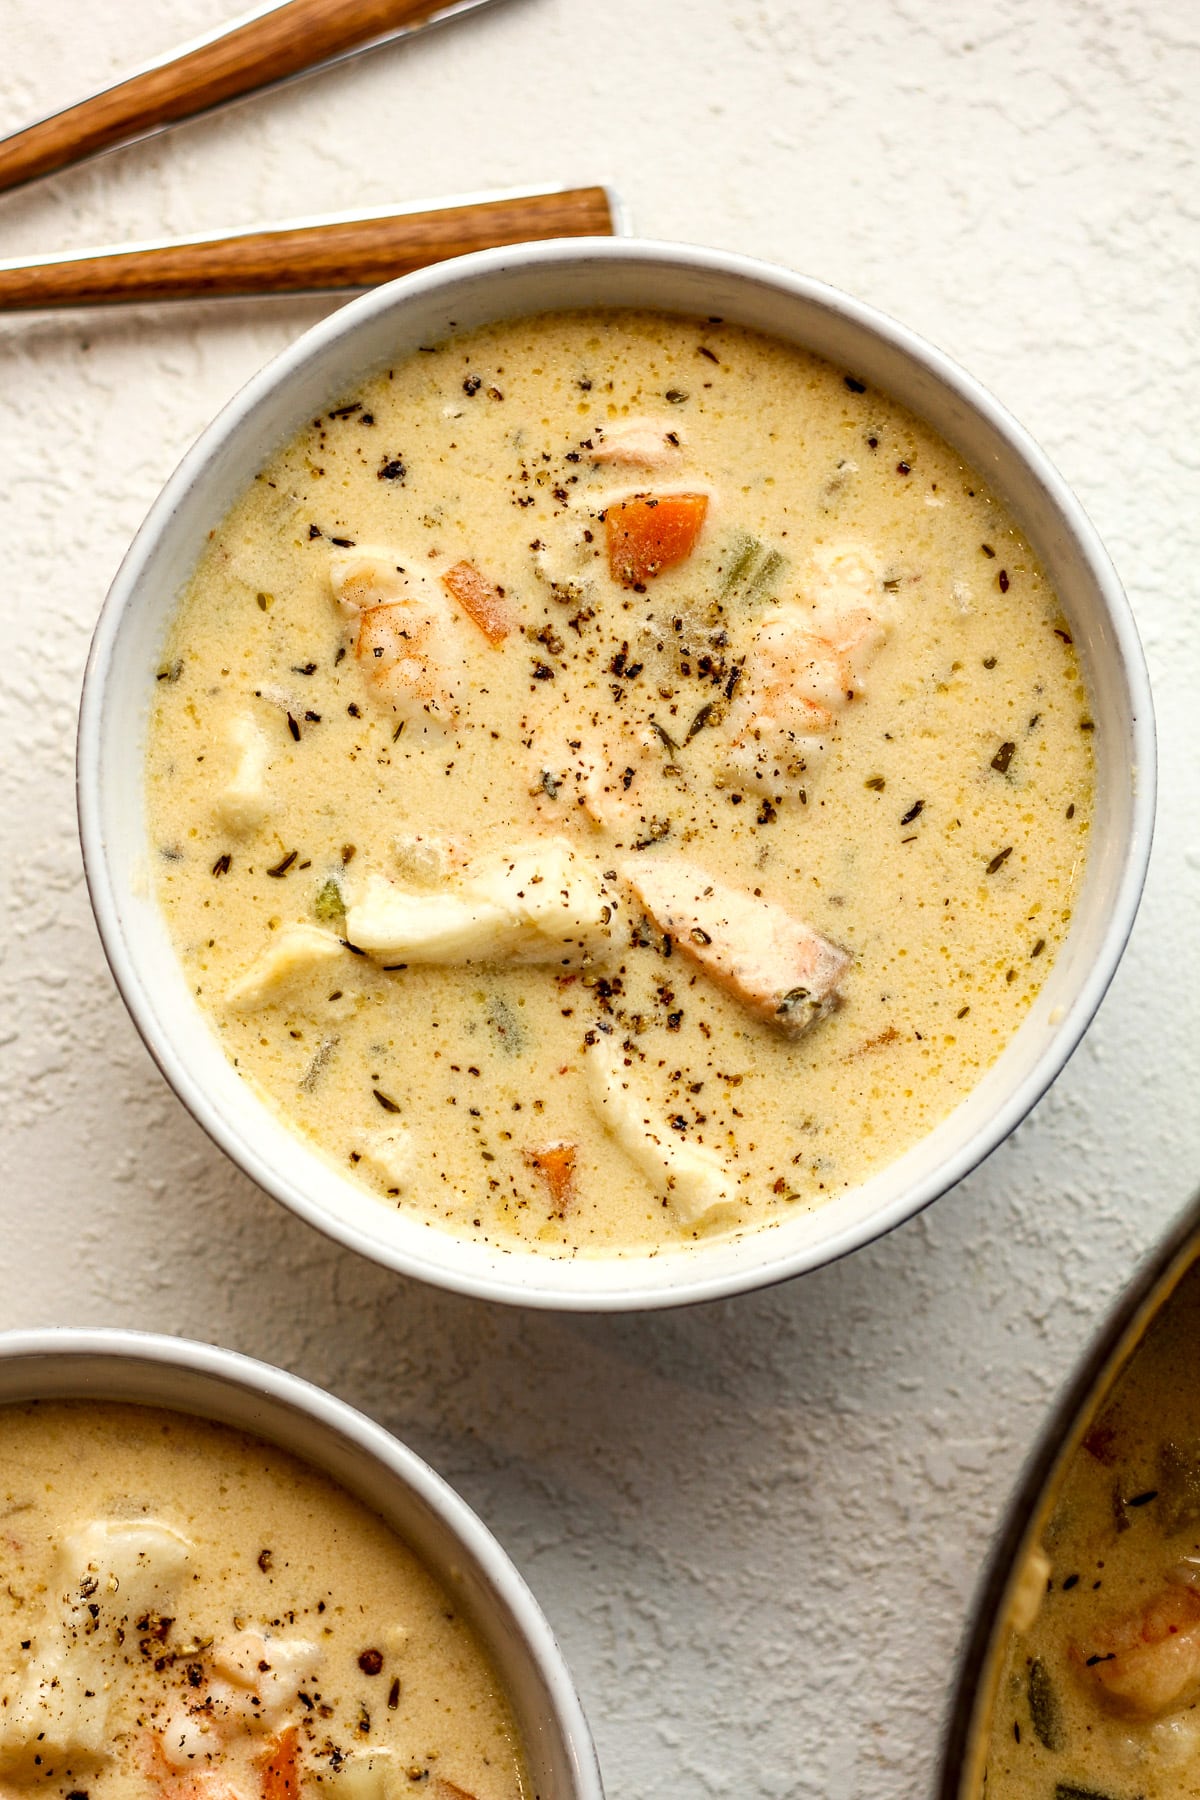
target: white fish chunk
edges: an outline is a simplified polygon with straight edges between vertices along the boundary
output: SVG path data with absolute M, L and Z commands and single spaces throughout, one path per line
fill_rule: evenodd
M 410 1184 L 416 1161 L 416 1144 L 413 1134 L 406 1126 L 398 1125 L 390 1129 L 382 1129 L 369 1135 L 361 1148 L 359 1167 L 369 1170 L 389 1189 L 403 1190 Z
M 463 860 L 460 846 L 452 840 L 420 833 L 400 833 L 392 840 L 393 862 L 398 873 L 413 885 L 432 886 L 448 879 Z
M 80 1596 L 73 1603 L 80 1618 L 96 1619 L 90 1608 L 100 1606 L 101 1629 L 106 1621 L 116 1626 L 128 1617 L 161 1610 L 172 1599 L 178 1583 L 189 1567 L 193 1544 L 185 1535 L 162 1521 L 142 1520 L 95 1520 L 63 1539 L 61 1562 L 64 1575 Z M 94 1579 L 96 1586 L 92 1592 L 84 1593 Z
M 412 1789 L 395 1751 L 372 1748 L 352 1754 L 322 1778 L 321 1788 L 331 1796 L 331 1800 L 399 1800 L 399 1796 Z
M 693 961 L 756 1016 L 793 1038 L 837 1008 L 843 979 L 851 965 L 851 957 L 783 907 L 713 879 L 705 870 L 682 859 L 649 855 L 624 859 L 620 870 L 655 923 Z
M 280 1000 L 316 970 L 345 956 L 345 947 L 336 935 L 318 926 L 301 922 L 283 927 L 245 973 L 230 985 L 225 996 L 226 1004 L 241 1011 L 252 1011 Z
M 368 685 L 406 721 L 447 724 L 457 716 L 466 672 L 460 613 L 447 592 L 418 559 L 395 549 L 363 546 L 334 554 L 329 565 L 333 596 L 355 631 L 355 657 Z
M 591 589 L 597 566 L 606 563 L 603 526 L 596 511 L 575 507 L 546 522 L 533 557 L 534 574 L 548 587 L 551 597 L 560 604 L 574 604 L 584 600 Z
M 167 1524 L 148 1519 L 132 1521 L 93 1521 L 64 1539 L 59 1556 L 61 1608 L 38 1633 L 38 1650 L 9 1690 L 9 1702 L 0 1712 L 0 1770 L 21 1775 L 34 1772 L 36 1758 L 107 1758 L 110 1746 L 108 1723 L 109 1697 L 117 1664 L 124 1656 L 122 1637 L 136 1638 L 137 1621 L 151 1613 L 173 1615 L 176 1586 L 189 1565 L 192 1542 Z
M 620 1048 L 609 1039 L 602 1036 L 585 1052 L 589 1097 L 607 1130 L 657 1191 L 666 1195 L 681 1225 L 689 1229 L 721 1223 L 733 1223 L 738 1215 L 734 1177 L 721 1157 L 708 1146 L 691 1143 L 675 1134 L 665 1120 L 656 1117 L 650 1104 L 633 1090 Z
M 736 777 L 778 799 L 804 797 L 838 727 L 840 715 L 864 690 L 865 671 L 887 637 L 887 625 L 879 609 L 880 591 L 875 558 L 862 546 L 836 545 L 815 551 L 799 597 L 772 610 L 763 620 L 751 646 L 726 725 L 729 741 L 725 768 Z
M 552 838 L 508 851 L 481 870 L 472 883 L 476 893 L 504 910 L 510 922 L 507 958 L 522 963 L 560 962 L 574 966 L 606 953 L 613 947 L 618 901 L 591 863 L 577 854 L 564 838 Z
M 578 855 L 564 839 L 556 838 L 518 847 L 479 866 L 453 889 L 412 891 L 373 873 L 346 915 L 348 941 L 374 957 L 397 963 L 444 964 L 495 960 L 577 967 L 613 948 L 618 901 L 590 863 Z
M 370 956 L 389 961 L 422 964 L 454 964 L 496 957 L 507 921 L 503 912 L 471 895 L 447 890 L 410 890 L 374 872 L 367 877 L 346 914 L 347 941 Z
M 635 418 L 612 426 L 599 428 L 592 434 L 593 447 L 587 454 L 595 465 L 611 465 L 655 470 L 674 469 L 682 460 L 682 450 L 678 432 L 663 423 L 646 418 Z
M 220 823 L 229 830 L 240 835 L 250 832 L 263 822 L 268 809 L 266 778 L 269 762 L 269 744 L 266 736 L 250 715 L 237 715 L 230 721 L 227 731 L 228 750 L 233 761 L 233 773 L 215 801 L 214 811 Z
M 801 597 L 818 611 L 838 613 L 860 607 L 872 609 L 879 605 L 881 561 L 869 545 L 852 541 L 839 541 L 829 545 L 818 545 L 812 551 L 801 587 Z

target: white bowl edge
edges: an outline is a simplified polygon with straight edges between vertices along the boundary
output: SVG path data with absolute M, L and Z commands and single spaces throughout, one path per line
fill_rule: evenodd
M 131 1330 L 51 1327 L 0 1333 L 0 1405 L 35 1399 L 111 1400 L 164 1407 L 221 1423 L 271 1441 L 324 1472 L 386 1520 L 467 1613 L 512 1704 L 534 1781 L 534 1793 L 544 1800 L 605 1800 L 592 1738 L 563 1655 L 534 1595 L 494 1536 L 455 1490 L 411 1450 L 364 1414 L 295 1375 L 221 1347 Z
M 152 508 L 109 592 L 92 645 L 80 713 L 78 792 L 85 869 L 104 948 L 133 1019 L 168 1081 L 208 1133 L 265 1190 L 340 1242 L 405 1273 L 461 1292 L 511 1303 L 590 1311 L 684 1304 L 767 1285 L 829 1262 L 893 1228 L 953 1186 L 1010 1133 L 1051 1084 L 1080 1040 L 1111 979 L 1135 917 L 1151 847 L 1155 782 L 1153 715 L 1144 657 L 1121 585 L 1085 513 L 1043 453 L 991 395 L 949 359 L 899 324 L 816 281 L 729 253 L 631 239 L 567 240 L 484 252 L 432 268 L 370 293 L 320 323 L 248 383 L 197 441 Z M 1072 930 L 1037 1000 L 997 1062 L 949 1117 L 908 1152 L 854 1190 L 743 1237 L 626 1258 L 550 1258 L 469 1243 L 388 1210 L 337 1173 L 255 1100 L 193 1004 L 157 907 L 138 887 L 145 843 L 141 731 L 162 636 L 206 535 L 266 459 L 317 409 L 408 349 L 489 319 L 577 305 L 637 305 L 733 320 L 799 342 L 882 389 L 930 422 L 1007 501 L 1048 571 L 1080 648 L 1097 716 L 1097 825 Z

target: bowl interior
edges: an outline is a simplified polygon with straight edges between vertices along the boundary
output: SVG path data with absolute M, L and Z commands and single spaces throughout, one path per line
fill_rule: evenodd
M 1040 1544 L 1079 1446 L 1149 1329 L 1200 1256 L 1200 1201 L 1193 1202 L 1123 1292 L 1054 1408 L 1020 1476 L 974 1601 L 944 1738 L 939 1800 L 979 1800 L 992 1729 L 993 1712 L 1009 1648 L 1011 1617 L 1029 1555 Z
M 1104 993 L 1132 923 L 1149 853 L 1154 779 L 1152 717 L 1142 654 L 1119 582 L 1084 514 L 1041 452 L 980 386 L 905 328 L 815 282 L 732 255 L 598 239 L 487 252 L 434 268 L 372 293 L 325 321 L 253 380 L 200 439 L 155 504 L 113 586 L 98 628 L 85 684 L 79 743 L 79 799 L 85 862 L 98 923 L 117 982 L 154 1057 L 195 1117 L 255 1180 L 309 1221 L 380 1262 L 461 1291 L 551 1307 L 612 1308 L 680 1303 L 756 1286 L 826 1262 L 887 1230 L 950 1187 L 1011 1131 L 1065 1063 Z M 385 1207 L 343 1177 L 274 1117 L 233 1069 L 193 1000 L 150 887 L 142 750 L 155 671 L 173 609 L 211 530 L 270 456 L 314 414 L 378 368 L 458 329 L 543 310 L 599 305 L 720 316 L 804 346 L 888 392 L 935 427 L 1005 500 L 1036 550 L 1062 601 L 1086 673 L 1096 722 L 1097 808 L 1086 877 L 1069 935 L 1038 998 L 996 1064 L 947 1119 L 907 1153 L 856 1189 L 745 1237 L 620 1258 L 558 1260 L 464 1242 Z
M 136 1333 L 50 1331 L 0 1335 L 0 1405 L 30 1399 L 88 1399 L 161 1406 L 234 1427 L 279 1445 L 327 1474 L 384 1519 L 427 1565 L 472 1623 L 511 1701 L 527 1755 L 535 1792 L 568 1800 L 603 1800 L 598 1767 L 575 1692 L 548 1625 L 513 1565 L 474 1513 L 428 1466 L 369 1419 L 295 1377 L 224 1350 Z

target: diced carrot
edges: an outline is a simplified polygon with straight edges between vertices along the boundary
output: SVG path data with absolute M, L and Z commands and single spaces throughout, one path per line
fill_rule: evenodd
M 498 645 L 513 628 L 513 619 L 505 603 L 504 590 L 488 581 L 470 562 L 463 560 L 445 572 L 440 578 L 452 596 L 493 645 Z
M 262 1800 L 299 1800 L 298 1748 L 298 1728 L 291 1725 L 280 1732 L 259 1764 L 262 1772 Z
M 555 1142 L 525 1150 L 526 1162 L 539 1173 L 546 1182 L 553 1204 L 554 1215 L 561 1218 L 565 1213 L 573 1194 L 576 1148 L 574 1144 L 567 1142 Z
M 708 496 L 702 493 L 677 493 L 660 495 L 642 494 L 610 505 L 605 516 L 609 567 L 613 579 L 627 586 L 634 586 L 687 559 L 693 551 L 707 512 Z

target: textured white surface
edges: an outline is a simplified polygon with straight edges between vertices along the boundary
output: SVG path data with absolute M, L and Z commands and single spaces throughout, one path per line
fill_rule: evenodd
M 645 234 L 710 242 L 789 262 L 899 315 L 968 364 L 1040 438 L 1082 497 L 1126 580 L 1148 651 L 1159 711 L 1162 806 L 1148 892 L 1129 953 L 1092 1032 L 1049 1098 L 992 1161 L 922 1218 L 856 1258 L 775 1292 L 663 1317 L 559 1320 L 492 1309 L 411 1287 L 329 1246 L 234 1175 L 160 1083 L 114 994 L 91 923 L 76 844 L 72 792 L 73 717 L 89 632 L 107 584 L 150 499 L 196 432 L 249 373 L 326 308 L 319 302 L 232 303 L 0 321 L 0 480 L 6 599 L 0 610 L 0 755 L 5 933 L 0 1021 L 0 1324 L 125 1323 L 190 1333 L 279 1361 L 367 1408 L 430 1458 L 487 1517 L 538 1591 L 577 1674 L 613 1799 L 900 1800 L 929 1790 L 948 1675 L 981 1559 L 1027 1443 L 1103 1308 L 1200 1174 L 1200 786 L 1197 753 L 1200 348 L 1195 321 L 1200 23 L 1191 0 L 859 0 L 854 7 L 674 0 L 509 0 L 488 14 L 0 200 L 3 254 L 33 253 L 521 182 L 612 179 Z M 0 0 L 0 130 L 220 20 L 224 0 Z

